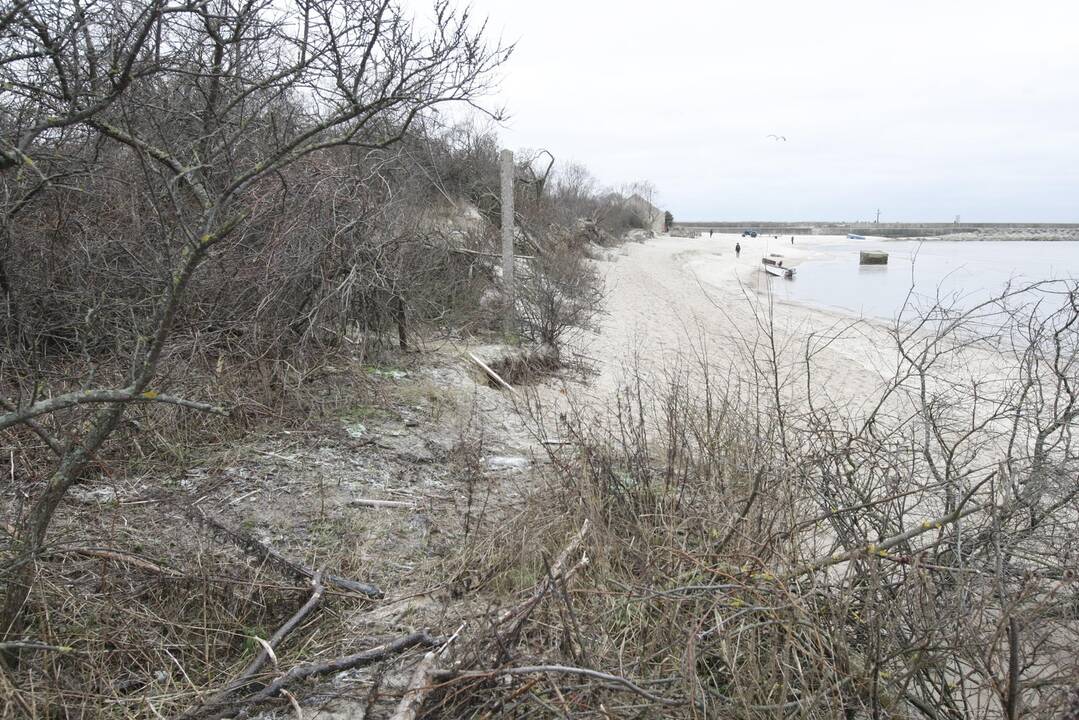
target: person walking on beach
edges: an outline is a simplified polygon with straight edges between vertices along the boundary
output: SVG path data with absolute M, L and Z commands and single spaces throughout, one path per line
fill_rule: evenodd
M 709 237 L 712 238 L 713 236 L 713 230 L 711 229 L 709 229 Z
M 793 246 L 794 242 L 794 236 L 791 236 L 791 243 Z
M 736 254 L 736 258 L 741 256 L 740 255 L 741 247 L 740 248 L 740 243 L 736 243 L 735 250 Z

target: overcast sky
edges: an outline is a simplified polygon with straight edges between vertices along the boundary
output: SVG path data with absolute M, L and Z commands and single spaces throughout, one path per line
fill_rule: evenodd
M 608 186 L 645 178 L 657 186 L 662 204 L 680 219 L 871 219 L 879 207 L 882 221 L 965 219 L 971 221 L 1079 221 L 1079 3 L 1069 0 L 919 0 L 719 1 L 473 0 L 476 13 L 489 16 L 491 29 L 518 47 L 504 71 L 497 101 L 512 115 L 500 131 L 508 147 L 548 147 L 562 161 L 580 161 Z M 787 136 L 786 143 L 768 138 L 769 133 Z

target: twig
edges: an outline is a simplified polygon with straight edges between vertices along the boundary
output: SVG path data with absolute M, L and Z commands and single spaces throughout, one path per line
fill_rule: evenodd
M 227 503 L 228 507 L 234 505 L 246 498 L 260 492 L 260 489 L 256 489 L 249 492 L 239 496 L 233 499 Z
M 931 521 L 927 521 L 901 534 L 888 538 L 877 543 L 873 543 L 811 562 L 781 576 L 782 580 L 788 580 L 826 568 L 861 556 L 878 554 L 917 536 L 955 522 L 972 514 L 986 509 L 991 506 L 992 502 L 972 506 L 964 510 L 958 509 L 951 513 Z
M 57 456 L 62 456 L 64 452 L 63 444 L 55 438 L 39 423 L 32 419 L 28 419 L 23 422 L 42 439 Z M 6 398 L 0 397 L 0 406 L 6 410 L 15 412 L 19 411 L 16 405 Z
M 294 695 L 287 690 L 282 689 L 280 693 L 287 698 L 295 713 L 298 719 L 299 720 L 304 720 L 304 715 L 300 706 Z

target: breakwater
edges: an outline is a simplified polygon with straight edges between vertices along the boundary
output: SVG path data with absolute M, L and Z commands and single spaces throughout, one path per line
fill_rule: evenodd
M 722 221 L 718 222 L 702 221 L 697 222 L 676 222 L 673 228 L 691 232 L 739 233 L 748 229 L 766 235 L 845 235 L 849 233 L 874 237 L 903 238 L 936 237 L 960 234 L 980 234 L 998 232 L 1013 233 L 1023 231 L 1039 234 L 1056 232 L 1079 233 L 1079 223 L 854 223 L 828 222 Z

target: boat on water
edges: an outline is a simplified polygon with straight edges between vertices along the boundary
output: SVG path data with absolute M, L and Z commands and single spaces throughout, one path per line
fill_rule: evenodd
M 762 258 L 762 265 L 765 272 L 773 276 L 790 279 L 794 278 L 795 268 L 784 267 L 784 259 L 782 255 L 775 254 L 771 254 Z
M 863 235 L 856 234 L 852 233 L 848 233 L 847 238 L 854 240 L 864 240 L 867 238 Z
M 764 270 L 770 275 L 778 277 L 793 278 L 794 272 L 794 268 L 783 268 L 765 265 Z

